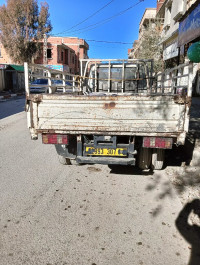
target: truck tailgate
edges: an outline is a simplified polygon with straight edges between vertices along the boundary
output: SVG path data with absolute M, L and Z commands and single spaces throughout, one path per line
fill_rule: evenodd
M 35 133 L 49 132 L 51 131 L 63 133 L 64 132 L 74 134 L 103 134 L 132 135 L 172 135 L 176 136 L 184 131 L 185 112 L 186 108 L 185 104 L 180 104 L 176 103 L 173 96 L 136 96 L 101 96 L 67 95 L 45 94 L 43 95 L 30 95 L 30 102 L 31 106 L 28 113 L 29 117 L 28 121 L 29 127 L 33 129 Z

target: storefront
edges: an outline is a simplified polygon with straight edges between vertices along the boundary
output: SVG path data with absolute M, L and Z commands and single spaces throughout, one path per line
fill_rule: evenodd
M 25 89 L 24 78 L 24 67 L 21 65 L 3 64 L 5 65 L 0 65 L 2 70 L 2 66 L 3 67 L 4 75 L 4 86 L 2 90 L 7 91 L 11 91 L 15 92 L 22 91 Z
M 179 60 L 181 64 L 187 60 L 188 60 L 187 54 L 188 50 L 191 45 L 200 41 L 200 5 L 199 1 L 196 1 L 187 11 L 184 15 L 180 20 L 179 23 L 179 34 L 178 38 L 179 56 Z M 194 70 L 193 68 L 194 76 L 193 85 L 194 85 L 193 89 L 194 93 L 200 95 L 200 63 L 194 63 Z
M 175 67 L 178 63 L 178 57 L 179 53 L 178 46 L 178 36 L 176 33 L 175 36 L 171 37 L 166 43 L 163 43 L 163 59 L 165 63 L 165 68 L 171 68 Z

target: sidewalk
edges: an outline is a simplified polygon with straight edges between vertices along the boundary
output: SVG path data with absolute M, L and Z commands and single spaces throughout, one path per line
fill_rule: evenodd
M 192 102 L 190 116 L 189 132 L 188 132 L 185 145 L 183 148 L 180 148 L 180 152 L 176 155 L 180 156 L 183 155 L 186 159 L 182 166 L 172 167 L 167 167 L 166 172 L 168 175 L 171 182 L 175 188 L 183 205 L 197 198 L 200 198 L 200 97 L 193 97 Z M 198 225 L 200 225 L 200 221 L 198 219 Z M 192 223 L 194 220 L 196 219 L 192 218 Z
M 193 156 L 190 165 L 193 166 L 199 166 L 200 168 L 200 97 L 193 97 L 192 101 L 190 117 L 189 130 L 187 139 L 193 141 L 194 145 Z
M 18 96 L 22 96 L 25 95 L 25 92 L 22 91 L 18 92 L 14 93 L 16 92 L 6 91 L 1 91 L 0 94 L 0 100 L 8 99 L 13 98 Z

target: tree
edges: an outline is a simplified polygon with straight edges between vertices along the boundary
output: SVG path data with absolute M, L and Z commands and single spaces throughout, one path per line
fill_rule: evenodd
M 160 23 L 156 21 L 152 22 L 150 22 L 143 31 L 141 39 L 139 43 L 139 47 L 137 53 L 137 58 L 142 59 L 154 59 L 154 70 L 156 73 L 163 70 L 163 66 L 162 53 L 163 51 L 161 41 L 161 30 L 162 28 Z
M 51 23 L 49 17 L 49 8 L 46 2 L 41 3 L 40 11 L 38 5 L 37 0 L 7 0 L 7 5 L 0 6 L 0 40 L 7 52 L 14 62 L 21 63 L 26 62 L 31 62 L 32 58 L 38 57 L 40 45 L 39 42 L 43 39 L 43 35 L 49 33 L 52 29 Z

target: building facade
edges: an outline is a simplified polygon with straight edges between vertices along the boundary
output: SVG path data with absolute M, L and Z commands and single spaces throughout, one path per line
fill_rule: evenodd
M 85 40 L 73 37 L 50 37 L 44 41 L 40 41 L 40 51 L 38 57 L 34 59 L 34 63 L 43 65 L 49 68 L 58 70 L 65 71 L 72 74 L 80 74 L 80 59 L 88 59 L 88 54 L 89 46 Z M 22 69 L 21 71 L 11 68 L 14 67 L 19 67 L 9 56 L 1 43 L 0 44 L 0 91 L 8 90 L 13 91 L 18 91 L 23 89 L 24 80 L 23 82 L 24 75 Z
M 74 37 L 52 37 L 50 36 L 47 40 L 47 66 L 51 67 L 51 66 L 55 68 L 56 69 L 65 70 L 73 74 L 79 74 L 80 69 L 79 62 L 80 59 L 86 59 L 88 58 L 88 54 L 89 46 L 85 40 Z M 40 64 L 45 64 L 44 61 L 44 56 L 42 52 L 41 55 L 35 61 L 35 63 Z
M 200 41 L 200 0 L 165 0 L 159 10 L 158 9 L 157 17 L 164 17 L 164 24 L 162 32 L 163 57 L 165 68 L 172 68 L 182 63 L 188 62 L 187 51 L 191 44 L 195 42 Z M 197 94 L 200 94 L 199 81 L 199 76 L 200 68 L 199 63 L 194 63 L 193 72 L 193 84 L 194 88 L 193 91 L 196 91 Z
M 47 67 L 60 70 L 64 70 L 70 73 L 74 74 L 78 74 L 80 70 L 79 59 L 84 59 L 88 58 L 88 54 L 89 46 L 85 40 L 74 37 L 50 37 L 47 39 L 46 54 L 46 58 L 44 58 L 44 43 L 45 42 L 41 41 L 41 47 L 39 55 L 34 61 L 33 63 L 46 65 Z M 9 56 L 6 52 L 2 44 L 0 42 L 0 64 L 16 64 Z
M 162 32 L 161 37 L 162 37 L 163 53 L 163 59 L 165 63 L 165 67 L 167 68 L 171 68 L 179 64 L 179 60 L 178 41 L 178 29 L 179 25 L 178 21 L 179 19 L 185 11 L 186 6 L 185 4 L 185 0 L 165 0 L 164 2 L 158 11 L 157 16 L 159 18 L 164 18 L 164 23 Z
M 128 57 L 129 59 L 134 58 L 138 58 L 138 53 L 140 48 L 140 44 L 142 39 L 143 34 L 145 30 L 149 25 L 149 24 L 154 22 L 155 21 L 156 13 L 156 8 L 146 8 L 142 18 L 139 25 L 139 33 L 138 40 L 135 40 L 131 49 L 128 49 Z

